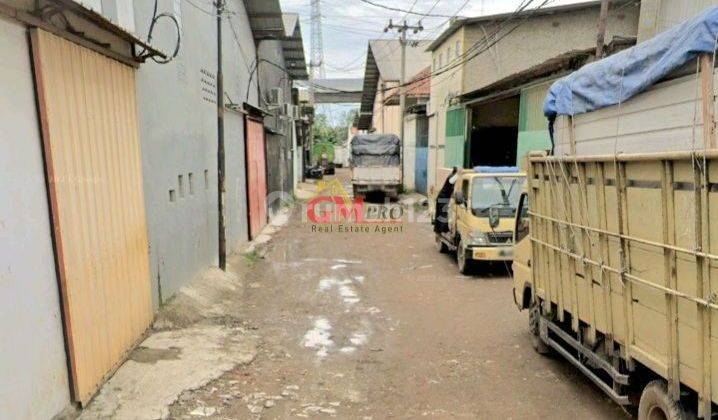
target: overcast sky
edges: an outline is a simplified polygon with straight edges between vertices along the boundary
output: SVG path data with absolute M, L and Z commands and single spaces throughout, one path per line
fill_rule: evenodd
M 420 18 L 426 31 L 414 36 L 415 38 L 434 39 L 447 27 L 448 18 L 416 15 L 382 9 L 356 0 L 321 0 L 325 73 L 327 77 L 363 77 L 368 41 L 372 39 L 387 39 L 398 36 L 394 33 L 384 33 L 383 29 L 391 18 L 396 22 L 407 18 L 408 24 L 415 24 Z M 372 2 L 423 14 L 451 16 L 457 15 L 466 17 L 515 11 L 520 4 L 529 0 L 371 0 Z M 308 64 L 310 60 L 311 27 L 310 22 L 310 0 L 280 0 L 284 12 L 299 12 Z M 317 113 L 327 115 L 331 124 L 335 125 L 343 123 L 345 113 L 352 109 L 356 109 L 358 105 L 318 105 Z M 587 0 L 551 0 L 545 7 L 582 2 Z M 532 0 L 532 7 L 541 4 L 544 0 Z
M 324 65 L 327 77 L 361 77 L 366 56 L 367 41 L 371 39 L 383 39 L 395 37 L 396 33 L 384 33 L 383 30 L 391 17 L 395 22 L 403 19 L 407 14 L 383 9 L 355 0 L 321 0 L 323 20 Z M 524 0 L 372 0 L 373 2 L 420 13 L 451 16 L 458 14 L 462 16 L 475 16 L 483 14 L 491 14 L 514 11 Z M 310 19 L 310 0 L 281 0 L 283 10 L 287 12 L 296 12 L 300 14 L 306 54 L 309 62 L 311 32 Z M 419 38 L 434 39 L 446 27 L 447 17 L 426 17 L 422 19 L 425 31 L 415 36 Z M 581 2 L 583 0 L 553 0 L 547 6 Z M 415 23 L 421 16 L 409 15 L 407 19 L 410 24 Z M 532 4 L 539 5 L 543 0 L 534 0 Z

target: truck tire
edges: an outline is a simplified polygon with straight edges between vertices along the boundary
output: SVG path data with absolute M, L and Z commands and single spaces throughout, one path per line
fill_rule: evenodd
M 468 275 L 471 274 L 473 266 L 473 261 L 466 258 L 466 253 L 467 249 L 464 244 L 461 238 L 459 244 L 457 248 L 457 262 L 460 273 L 464 275 Z
M 435 234 L 435 244 L 438 252 L 442 254 L 446 253 L 448 252 L 448 248 L 446 244 L 440 239 L 439 234 Z
M 529 326 L 531 337 L 532 346 L 537 353 L 543 355 L 547 355 L 551 353 L 551 348 L 541 339 L 539 329 L 539 320 L 541 316 L 540 306 L 540 302 L 534 301 L 531 305 L 529 311 Z
M 645 387 L 641 395 L 638 411 L 638 420 L 657 420 L 661 419 L 670 420 L 682 420 L 686 419 L 686 415 L 680 403 L 675 401 L 669 396 L 665 380 L 654 380 Z

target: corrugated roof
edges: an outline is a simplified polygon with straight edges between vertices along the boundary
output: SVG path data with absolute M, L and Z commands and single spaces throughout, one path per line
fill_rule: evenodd
M 400 82 L 401 76 L 401 45 L 399 40 L 370 40 L 368 46 L 362 97 L 358 127 L 362 129 L 369 129 L 372 121 L 374 102 L 378 87 L 379 77 L 384 81 Z M 431 53 L 427 52 L 426 47 L 433 41 L 427 40 L 410 44 L 406 50 L 406 74 L 410 78 L 431 64 Z
M 295 13 L 285 13 L 282 17 L 285 28 L 285 35 L 282 40 L 282 46 L 286 64 L 289 72 L 293 80 L 304 80 L 308 79 L 307 64 L 304 49 L 301 27 L 299 23 L 299 15 Z
M 245 0 L 246 9 L 255 42 L 266 39 L 274 39 L 282 41 L 283 54 L 289 75 L 293 80 L 303 80 L 308 78 L 307 65 L 304 51 L 301 27 L 298 14 L 294 13 L 283 13 L 280 5 L 279 0 Z
M 411 83 L 406 88 L 406 93 L 407 97 L 412 97 L 417 98 L 430 96 L 431 82 L 431 66 L 428 66 L 418 73 L 409 81 Z M 388 100 L 399 95 L 399 91 L 395 90 L 387 99 Z
M 433 51 L 439 47 L 461 27 L 468 25 L 496 20 L 502 20 L 513 16 L 513 12 L 499 14 L 489 15 L 467 18 L 457 18 L 452 20 L 448 28 L 443 32 L 427 47 L 427 51 Z M 516 16 L 539 16 L 567 12 L 589 8 L 600 7 L 601 0 L 593 0 L 585 2 L 537 9 L 533 8 L 526 9 Z M 640 0 L 613 0 L 611 7 L 618 5 L 633 2 L 640 2 Z

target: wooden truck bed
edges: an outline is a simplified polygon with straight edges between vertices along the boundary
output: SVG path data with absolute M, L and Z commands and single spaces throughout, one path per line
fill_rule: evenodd
M 529 159 L 530 237 L 532 244 L 532 274 L 535 292 L 547 312 L 555 313 L 559 322 L 571 318 L 572 329 L 578 333 L 580 320 L 583 325 L 582 332 L 590 338 L 598 334 L 621 346 L 621 357 L 630 363 L 637 361 L 666 379 L 672 392 L 678 392 L 678 382 L 696 391 L 703 401 L 718 401 L 718 326 L 712 327 L 717 321 L 718 261 L 718 150 L 695 155 L 688 152 L 631 155 L 542 157 L 533 156 Z

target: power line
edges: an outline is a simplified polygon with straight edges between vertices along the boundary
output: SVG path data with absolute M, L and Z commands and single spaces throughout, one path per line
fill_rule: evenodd
M 452 16 L 448 15 L 415 12 L 412 10 L 408 10 L 386 5 L 370 0 L 358 0 L 364 3 L 371 5 L 375 7 L 381 8 L 392 11 L 400 12 L 413 15 L 427 17 L 431 17 L 448 18 Z

